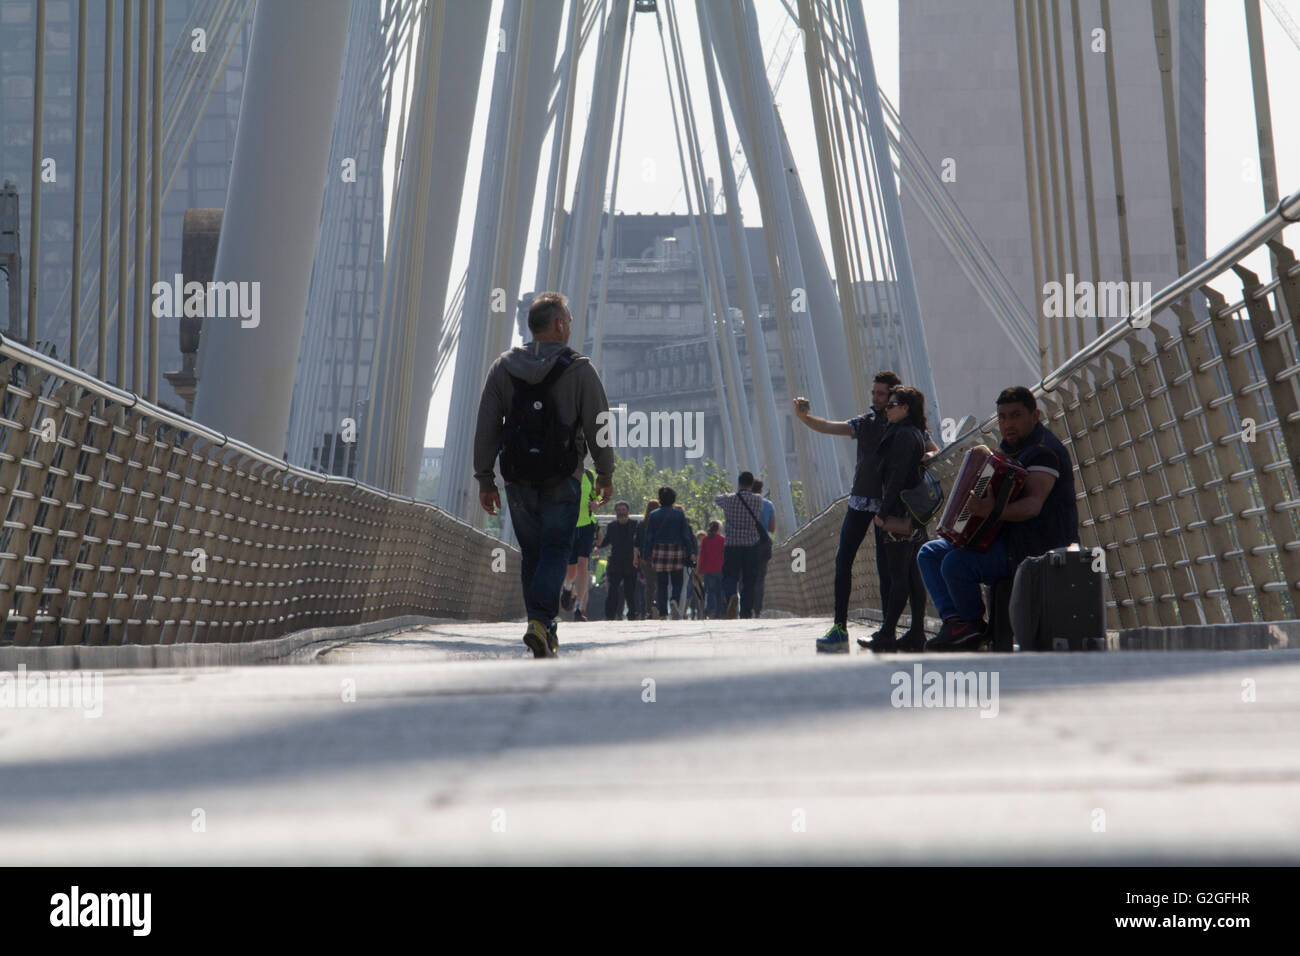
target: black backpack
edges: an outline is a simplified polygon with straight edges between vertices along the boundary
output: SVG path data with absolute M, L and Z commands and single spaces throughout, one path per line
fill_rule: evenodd
M 537 383 L 528 383 L 513 375 L 513 394 L 510 408 L 505 421 L 499 453 L 502 476 L 506 483 L 522 482 L 540 484 L 573 474 L 581 460 L 577 439 L 579 423 L 567 424 L 561 420 L 550 394 L 551 387 L 573 362 L 577 353 L 566 347 L 546 376 Z

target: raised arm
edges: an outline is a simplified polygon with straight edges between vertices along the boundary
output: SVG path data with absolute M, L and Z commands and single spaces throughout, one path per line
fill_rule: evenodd
M 797 419 L 812 430 L 826 434 L 852 437 L 853 433 L 848 421 L 834 421 L 811 415 L 809 411 L 810 404 L 806 398 L 798 397 L 793 400 L 794 413 Z

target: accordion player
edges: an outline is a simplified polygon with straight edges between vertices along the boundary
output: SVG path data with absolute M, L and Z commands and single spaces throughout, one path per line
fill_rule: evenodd
M 983 445 L 978 445 L 968 451 L 957 474 L 949 499 L 937 528 L 938 533 L 957 547 L 981 553 L 986 552 L 996 539 L 1003 522 L 1002 515 L 1006 505 L 1018 497 L 1027 479 L 1028 471 L 1014 460 Z M 976 497 L 992 496 L 994 509 L 985 519 L 971 514 L 966 506 L 972 492 Z

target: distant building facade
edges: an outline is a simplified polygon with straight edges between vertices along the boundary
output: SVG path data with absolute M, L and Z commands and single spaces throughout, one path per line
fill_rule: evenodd
M 900 111 L 902 120 L 932 164 L 954 160 L 956 181 L 944 183 L 1032 317 L 1043 307 L 1043 292 L 1035 288 L 1025 169 L 1014 5 L 950 0 L 908 0 L 900 5 Z M 908 191 L 903 192 L 904 218 L 939 402 L 949 417 L 992 414 L 996 393 L 1011 384 L 1034 385 L 1041 377 L 1009 347 L 1006 337 Z M 1150 4 L 1111 4 L 1112 33 L 1105 43 L 1115 62 L 1133 279 L 1159 289 L 1177 277 L 1161 90 Z M 1203 0 L 1175 0 L 1171 5 L 1173 68 L 1181 174 L 1190 264 L 1205 259 L 1205 29 Z M 1093 31 L 1101 27 L 1099 0 L 1080 0 L 1080 12 L 1101 272 L 1093 281 L 1116 282 L 1122 278 L 1103 54 L 1093 51 Z M 1079 251 L 1078 278 L 1090 274 L 1082 158 L 1069 10 L 1062 7 L 1064 60 Z
M 619 456 L 636 460 L 652 457 L 657 465 L 675 469 L 712 459 L 720 464 L 725 460 L 725 439 L 694 244 L 694 230 L 685 215 L 621 214 L 613 216 L 613 243 L 604 313 L 600 370 L 611 407 L 624 406 L 627 413 L 703 413 L 703 433 L 697 458 L 681 447 L 619 447 Z M 792 416 L 787 414 L 790 398 L 780 352 L 781 340 L 774 313 L 766 249 L 761 228 L 745 229 L 788 469 L 797 474 Z M 760 450 L 762 442 L 737 277 L 730 242 L 724 242 L 721 263 L 733 319 L 731 324 L 743 377 L 747 411 Z M 572 345 L 593 355 L 604 254 L 598 252 L 586 320 L 586 342 Z M 901 356 L 901 339 L 875 307 L 871 319 L 882 355 Z M 520 298 L 518 320 L 521 336 L 528 341 L 526 315 L 532 292 Z M 727 220 L 717 215 L 714 227 L 727 236 Z M 884 283 L 873 283 L 869 302 L 876 302 Z M 738 452 L 743 454 L 740 435 L 736 436 Z
M 42 204 L 38 280 L 38 331 L 43 344 L 65 362 L 69 357 L 69 308 L 57 309 L 72 276 L 74 195 L 79 185 L 83 190 L 83 242 L 82 271 L 83 291 L 97 285 L 99 255 L 98 228 L 102 173 L 105 4 L 90 4 L 88 18 L 83 183 L 74 182 L 78 3 L 73 0 L 46 0 L 42 156 L 55 161 L 56 180 L 41 183 Z M 235 40 L 223 73 L 217 82 L 162 210 L 160 269 L 165 281 L 180 271 L 183 221 L 187 208 L 224 208 L 243 84 L 245 54 L 251 29 L 251 16 Z M 24 275 L 34 266 L 26 260 L 30 244 L 36 0 L 0 0 L 0 181 L 11 180 L 19 190 Z M 163 403 L 182 410 L 185 403 L 163 376 L 182 365 L 178 318 L 159 320 L 158 396 Z M 197 0 L 170 0 L 164 5 L 164 62 L 179 43 L 188 47 L 190 21 L 201 4 Z M 121 41 L 124 4 L 115 4 L 114 112 L 110 126 L 113 179 L 120 175 Z M 82 311 L 81 367 L 94 370 L 96 357 L 98 300 L 94 295 L 90 312 Z M 111 379 L 116 363 L 117 323 L 110 323 L 107 367 Z M 0 297 L 0 328 L 10 327 L 5 295 Z M 111 265 L 111 302 L 116 300 L 117 269 Z M 134 136 L 136 102 L 134 89 L 130 92 Z M 112 243 L 117 241 L 117 218 L 111 224 Z M 132 379 L 128 354 L 127 382 L 117 383 L 129 388 Z M 137 31 L 138 11 L 131 28 Z

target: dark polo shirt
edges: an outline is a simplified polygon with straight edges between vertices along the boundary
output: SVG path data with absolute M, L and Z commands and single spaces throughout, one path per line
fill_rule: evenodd
M 1004 523 L 1001 534 L 1014 565 L 1027 557 L 1040 555 L 1078 541 L 1078 516 L 1072 460 L 1063 443 L 1040 422 L 1020 444 L 1013 447 L 1003 441 L 1000 446 L 1002 453 L 1014 458 L 1031 473 L 1051 473 L 1056 480 L 1039 514 L 1029 521 Z
M 889 423 L 885 414 L 871 411 L 849 420 L 848 424 L 857 443 L 857 459 L 853 483 L 850 496 L 876 500 L 883 498 L 883 486 L 879 448 L 880 442 Z

